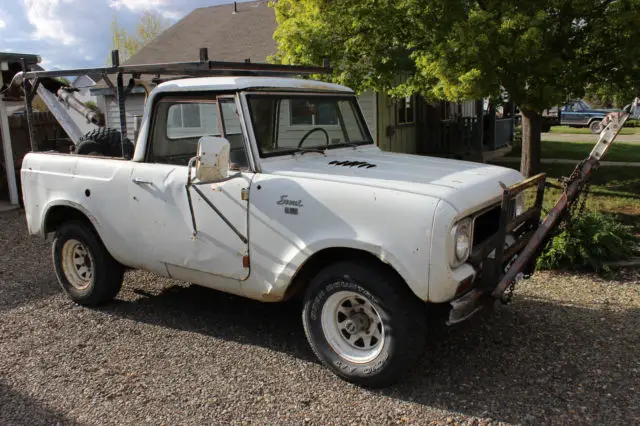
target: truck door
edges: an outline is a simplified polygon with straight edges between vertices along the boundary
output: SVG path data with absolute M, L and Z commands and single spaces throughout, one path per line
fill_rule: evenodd
M 175 278 L 207 285 L 210 278 L 214 282 L 216 276 L 242 280 L 249 276 L 247 241 L 239 236 L 247 236 L 247 202 L 242 195 L 245 188 L 249 188 L 253 174 L 249 169 L 246 153 L 247 144 L 241 127 L 235 97 L 220 98 L 182 95 L 167 96 L 159 100 L 154 107 L 145 161 L 136 165 L 131 176 L 131 200 L 139 228 L 136 242 L 146 268 L 166 273 Z M 221 218 L 192 188 L 191 197 L 198 231 L 195 236 L 186 188 L 189 160 L 196 155 L 198 140 L 205 135 L 226 137 L 231 143 L 232 175 L 242 171 L 241 176 L 221 183 L 202 185 L 198 187 L 206 197 L 228 221 Z
M 576 102 L 572 102 L 565 105 L 562 110 L 561 115 L 561 124 L 566 125 L 579 125 L 583 119 L 582 115 L 582 110 L 580 104 Z

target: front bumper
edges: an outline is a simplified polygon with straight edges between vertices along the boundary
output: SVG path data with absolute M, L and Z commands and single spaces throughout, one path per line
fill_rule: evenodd
M 519 262 L 518 270 L 511 270 L 513 262 L 528 245 L 540 246 L 539 242 L 535 240 L 534 235 L 539 227 L 543 201 L 546 175 L 542 173 L 517 184 L 508 187 L 500 183 L 503 188 L 499 225 L 496 233 L 478 246 L 474 247 L 469 262 L 474 268 L 476 275 L 473 286 L 465 293 L 450 302 L 451 307 L 447 324 L 451 325 L 459 323 L 469 318 L 486 306 L 492 304 L 495 300 L 502 299 L 506 290 L 525 276 L 533 273 L 538 252 L 524 263 Z M 512 199 L 525 190 L 536 187 L 535 199 L 532 207 L 516 216 Z

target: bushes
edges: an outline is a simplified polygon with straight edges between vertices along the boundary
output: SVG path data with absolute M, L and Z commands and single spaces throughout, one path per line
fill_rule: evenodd
M 556 236 L 537 260 L 537 269 L 577 269 L 608 273 L 609 269 L 605 262 L 629 259 L 637 248 L 638 240 L 630 228 L 618 222 L 611 216 L 596 212 L 584 213 L 581 217 L 573 218 L 569 226 Z

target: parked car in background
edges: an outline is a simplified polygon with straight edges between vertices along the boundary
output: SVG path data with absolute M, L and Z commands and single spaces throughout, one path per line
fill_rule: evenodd
M 551 126 L 558 125 L 566 125 L 572 127 L 588 127 L 593 134 L 601 133 L 602 127 L 601 122 L 607 114 L 611 112 L 622 111 L 619 109 L 595 109 L 589 103 L 582 99 L 569 101 L 560 107 L 560 114 L 558 114 L 558 107 L 554 107 L 543 112 L 543 120 L 542 131 L 545 132 L 549 131 Z

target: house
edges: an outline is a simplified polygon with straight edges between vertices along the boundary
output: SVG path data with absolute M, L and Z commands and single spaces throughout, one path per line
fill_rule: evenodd
M 470 101 L 459 104 L 446 102 L 430 105 L 420 97 L 414 96 L 397 100 L 381 93 L 368 90 L 358 95 L 358 100 L 371 133 L 381 149 L 398 152 L 426 154 L 458 154 L 463 157 L 496 148 L 494 133 L 484 132 L 482 101 Z M 198 48 L 207 47 L 211 61 L 237 61 L 266 62 L 267 57 L 276 53 L 277 49 L 273 34 L 277 26 L 274 10 L 268 6 L 268 0 L 259 0 L 200 8 L 196 9 L 161 34 L 126 61 L 128 65 L 175 62 L 198 61 Z M 99 96 L 98 108 L 105 113 L 107 126 L 119 128 L 119 111 L 113 91 L 103 84 L 91 91 Z M 137 86 L 127 97 L 126 104 L 128 134 L 135 126 L 134 116 L 143 114 L 145 91 Z
M 83 75 L 76 78 L 71 82 L 71 86 L 75 89 L 74 96 L 76 99 L 85 104 L 89 103 L 97 106 L 98 98 L 95 94 L 91 93 L 91 89 L 95 87 L 97 83 L 102 80 L 102 76 L 99 74 L 94 75 Z M 97 126 L 87 121 L 87 120 L 83 115 L 68 107 L 67 111 L 70 117 L 82 133 L 86 133 L 96 128 Z

